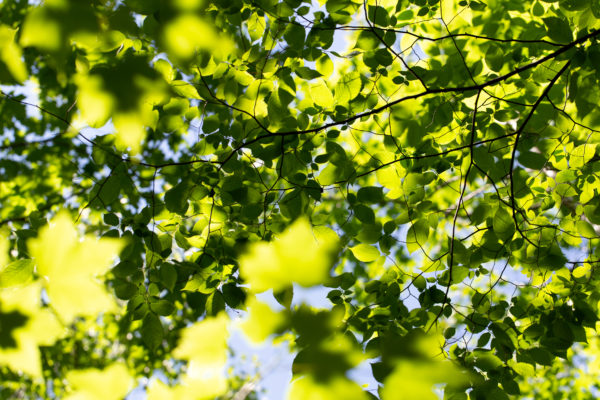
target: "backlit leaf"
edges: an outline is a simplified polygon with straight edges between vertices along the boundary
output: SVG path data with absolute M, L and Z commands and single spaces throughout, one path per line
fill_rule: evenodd
M 334 99 L 332 94 L 325 81 L 321 80 L 316 83 L 310 85 L 310 96 L 315 104 L 321 107 L 326 108 L 331 108 L 334 103 Z
M 31 259 L 24 259 L 15 261 L 3 267 L 0 267 L 0 288 L 25 284 L 33 280 L 33 274 L 34 264 Z
M 371 262 L 375 260 L 380 257 L 380 252 L 376 247 L 366 244 L 359 244 L 350 248 L 350 249 L 355 257 L 360 261 L 365 262 Z
M 227 360 L 227 354 L 228 324 L 230 319 L 223 313 L 215 317 L 209 317 L 186 328 L 182 331 L 180 341 L 172 354 L 177 358 L 187 360 L 192 360 L 206 367 L 220 368 L 224 366 Z
M 100 278 L 108 269 L 120 250 L 123 246 L 123 241 L 116 239 L 98 239 L 91 236 L 86 236 L 81 240 L 76 228 L 67 213 L 61 213 L 52 220 L 49 226 L 42 229 L 37 239 L 30 239 L 29 245 L 38 273 L 45 278 L 45 287 L 52 306 L 61 316 L 64 321 L 72 321 L 77 315 L 88 316 L 93 316 L 101 312 L 108 312 L 115 309 L 114 299 L 106 291 Z
M 337 377 L 329 381 L 321 382 L 310 376 L 301 376 L 292 381 L 286 399 L 289 400 L 298 400 L 310 398 L 316 400 L 328 400 L 337 397 L 352 400 L 368 400 L 367 396 L 360 386 L 344 377 Z
M 64 398 L 67 400 L 85 399 L 92 400 L 98 399 L 115 400 L 121 399 L 127 395 L 130 390 L 134 388 L 134 381 L 126 366 L 122 364 L 113 364 L 103 369 L 72 370 L 67 373 L 67 379 L 73 391 Z
M 286 321 L 285 315 L 274 311 L 266 304 L 257 300 L 252 298 L 247 304 L 249 316 L 241 325 L 241 328 L 249 339 L 256 343 L 259 343 L 265 340 L 270 335 L 278 331 Z
M 248 253 L 240 259 L 240 269 L 242 276 L 249 282 L 251 291 L 258 293 L 270 289 L 276 292 L 296 282 L 302 286 L 312 286 L 323 282 L 328 278 L 332 260 L 332 253 L 335 249 L 337 244 L 334 235 L 323 235 L 316 239 L 308 221 L 301 217 L 273 242 L 269 243 L 261 242 L 253 244 L 250 248 Z

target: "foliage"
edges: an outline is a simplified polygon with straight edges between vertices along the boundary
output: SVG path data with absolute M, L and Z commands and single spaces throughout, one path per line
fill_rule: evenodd
M 600 166 L 597 146 L 600 142 L 600 6 L 596 0 L 318 0 L 204 0 L 44 1 L 6 0 L 0 4 L 0 225 L 0 398 L 122 398 L 140 383 L 150 399 L 256 398 L 255 379 L 229 369 L 228 336 L 238 325 L 253 342 L 280 341 L 295 355 L 289 399 L 429 399 L 442 393 L 445 399 L 597 398 L 600 369 L 596 331 L 600 293 Z M 327 307 L 317 308 L 294 301 L 294 292 L 304 287 L 328 287 Z M 367 361 L 379 386 L 364 388 L 347 377 L 348 371 Z

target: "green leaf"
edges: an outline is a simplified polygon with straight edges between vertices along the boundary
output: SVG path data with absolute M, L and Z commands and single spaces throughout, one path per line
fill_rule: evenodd
M 160 0 L 125 0 L 125 4 L 137 13 L 145 15 L 149 15 L 157 11 L 160 7 Z
M 569 163 L 572 168 L 580 168 L 592 160 L 595 154 L 596 148 L 596 144 L 595 143 L 591 144 L 585 144 L 575 147 L 571 153 L 570 152 Z
M 175 268 L 170 264 L 166 263 L 161 265 L 159 270 L 159 274 L 161 281 L 165 287 L 171 291 L 174 289 L 177 279 L 177 272 Z
M 168 316 L 172 314 L 175 310 L 175 306 L 170 302 L 166 300 L 158 300 L 157 302 L 151 303 L 150 304 L 150 309 L 158 315 L 163 316 Z
M 556 17 L 548 17 L 543 19 L 547 29 L 547 36 L 553 40 L 560 43 L 570 43 L 573 39 L 573 34 L 569 25 L 564 19 Z
M 65 212 L 61 212 L 52 220 L 52 224 L 41 229 L 39 235 L 36 239 L 29 239 L 28 244 L 31 256 L 35 261 L 37 274 L 43 277 L 43 283 L 53 308 L 60 315 L 63 322 L 71 322 L 78 316 L 95 316 L 100 312 L 108 312 L 116 308 L 113 297 L 106 291 L 104 285 L 98 281 L 97 276 L 106 272 L 118 254 L 124 244 L 121 239 L 103 238 L 99 240 L 90 234 L 80 239 L 78 231 L 70 216 Z
M 319 106 L 327 109 L 333 107 L 334 99 L 332 94 L 325 81 L 321 80 L 316 83 L 311 84 L 309 90 L 310 96 L 315 104 Z
M 532 348 L 526 351 L 526 353 L 529 356 L 538 364 L 548 366 L 552 365 L 553 358 L 554 358 L 550 352 L 542 348 Z
M 305 35 L 305 31 L 303 26 L 299 24 L 289 24 L 283 34 L 286 41 L 292 46 L 296 49 L 301 49 L 304 45 Z
M 107 213 L 103 215 L 103 218 L 104 222 L 108 225 L 115 226 L 119 225 L 119 219 L 115 214 L 111 213 Z
M 224 367 L 227 360 L 227 341 L 229 336 L 228 327 L 228 318 L 224 312 L 215 317 L 208 317 L 181 330 L 181 337 L 177 346 L 173 352 L 173 356 L 180 359 L 189 360 L 193 360 L 201 366 L 218 369 Z
M 513 218 L 511 214 L 503 208 L 499 208 L 494 215 L 493 222 L 493 226 L 494 232 L 496 236 L 504 241 L 506 241 L 512 238 L 515 232 L 515 226 Z
M 379 258 L 380 254 L 379 250 L 375 247 L 370 245 L 364 244 L 359 244 L 350 248 L 350 249 L 355 257 L 360 261 L 365 262 L 371 262 Z
M 592 0 L 589 5 L 593 15 L 596 19 L 600 19 L 600 4 L 598 1 Z
M 587 8 L 589 3 L 585 0 L 560 0 L 559 5 L 560 7 L 565 9 L 569 11 L 579 11 L 583 10 Z
M 240 272 L 242 277 L 250 283 L 250 289 L 256 293 L 271 289 L 275 292 L 286 288 L 294 282 L 302 286 L 311 286 L 323 283 L 327 280 L 332 261 L 332 252 L 337 246 L 338 237 L 334 232 L 328 229 L 313 229 L 306 219 L 300 218 L 292 225 L 275 241 L 270 243 L 260 242 L 251 246 L 247 254 L 240 258 Z
M 533 3 L 532 11 L 533 15 L 537 17 L 544 15 L 545 11 L 544 7 L 537 1 Z
M 375 215 L 372 209 L 362 204 L 356 204 L 353 208 L 357 218 L 362 222 L 367 224 L 371 224 L 375 223 Z
M 327 77 L 328 77 L 333 73 L 334 69 L 334 65 L 331 59 L 327 54 L 323 54 L 323 56 L 322 56 L 317 60 L 316 65 L 317 72 L 319 72 L 322 76 Z
M 359 74 L 355 72 L 351 72 L 351 73 L 343 75 L 337 83 L 335 87 L 336 100 L 338 104 L 346 104 L 356 98 L 360 92 L 362 87 L 362 82 Z
M 385 8 L 378 6 L 374 6 L 370 5 L 367 7 L 368 11 L 368 17 L 371 22 L 376 25 L 383 26 L 388 26 L 388 14 Z
M 271 335 L 279 331 L 279 330 L 286 322 L 286 318 L 284 313 L 279 313 L 275 312 L 266 304 L 255 299 L 251 299 L 248 305 L 249 313 L 249 317 L 241 324 L 241 328 L 247 337 L 255 343 L 260 343 L 267 339 Z
M 491 70 L 495 72 L 499 72 L 502 68 L 504 64 L 504 53 L 500 47 L 492 44 L 486 52 L 485 57 L 485 61 L 487 65 Z
M 187 195 L 189 191 L 187 181 L 185 181 L 176 185 L 165 193 L 164 199 L 166 208 L 170 211 L 184 216 L 188 208 L 188 204 Z
M 547 158 L 543 155 L 539 153 L 527 151 L 519 152 L 518 161 L 524 166 L 535 170 L 543 168 L 547 161 Z
M 292 303 L 294 291 L 292 286 L 290 286 L 286 288 L 277 292 L 272 293 L 275 299 L 276 299 L 278 303 L 287 308 L 290 308 Z
M 222 290 L 224 300 L 227 305 L 232 308 L 240 308 L 244 303 L 247 297 L 245 292 L 234 283 L 230 283 L 223 285 Z
M 138 292 L 138 287 L 132 283 L 126 281 L 120 280 L 115 280 L 114 285 L 115 295 L 120 299 L 124 300 L 128 300 L 134 297 Z
M 572 271 L 572 274 L 575 281 L 578 282 L 582 283 L 586 281 L 589 277 L 590 270 L 589 266 L 579 266 Z
M 322 75 L 321 73 L 310 68 L 303 66 L 302 66 L 294 68 L 296 73 L 300 78 L 308 80 L 312 80 L 321 77 Z
M 406 242 L 408 250 L 411 253 L 424 247 L 428 239 L 429 235 L 429 225 L 426 221 L 418 220 L 410 226 L 407 233 Z
M 598 237 L 598 235 L 595 231 L 593 227 L 590 223 L 586 221 L 581 220 L 576 223 L 578 233 L 585 238 L 594 238 Z
M 475 366 L 486 372 L 490 372 L 501 368 L 503 364 L 501 360 L 496 356 L 490 352 L 483 352 L 478 354 L 475 362 Z
M 114 363 L 101 370 L 95 368 L 85 369 L 71 370 L 66 373 L 66 379 L 70 385 L 70 392 L 68 397 L 75 398 L 86 398 L 90 399 L 97 398 L 98 393 L 105 392 L 106 388 L 110 386 L 110 393 L 103 395 L 108 400 L 117 400 L 126 397 L 128 393 L 134 385 L 134 380 L 132 375 L 125 365 L 118 363 Z
M 143 342 L 149 349 L 154 350 L 160 345 L 163 339 L 163 328 L 159 318 L 155 313 L 148 312 L 142 321 L 140 333 L 141 333 Z
M 488 332 L 484 332 L 479 338 L 477 342 L 477 347 L 484 347 L 489 341 L 491 337 L 491 334 Z
M 141 269 L 134 263 L 132 261 L 124 260 L 117 264 L 112 270 L 114 275 L 120 278 L 124 278 L 134 274 Z
M 384 201 L 383 188 L 379 187 L 370 186 L 368 187 L 361 187 L 357 193 L 357 197 L 358 201 L 364 203 L 369 204 L 378 203 Z
M 34 262 L 30 259 L 20 259 L 12 262 L 0 269 L 0 288 L 5 288 L 13 286 L 22 285 L 29 283 L 33 280 L 33 274 Z

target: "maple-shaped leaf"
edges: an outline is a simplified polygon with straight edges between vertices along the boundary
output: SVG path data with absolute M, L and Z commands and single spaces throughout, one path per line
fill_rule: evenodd
M 336 249 L 338 240 L 337 235 L 332 231 L 326 228 L 322 228 L 313 230 L 309 222 L 305 218 L 300 218 L 293 224 L 276 240 L 270 243 L 260 242 L 253 245 L 247 254 L 240 259 L 240 269 L 242 277 L 249 283 L 252 291 L 258 293 L 271 289 L 275 292 L 284 289 L 294 283 L 307 287 L 323 283 L 327 280 L 332 263 L 332 253 Z
M 228 326 L 229 319 L 223 312 L 215 317 L 207 318 L 188 327 L 182 331 L 181 338 L 177 348 L 173 351 L 173 355 L 177 358 L 191 361 L 192 360 L 200 364 L 216 368 L 223 367 L 227 360 L 227 352 Z
M 65 323 L 69 323 L 77 316 L 93 316 L 101 312 L 113 311 L 115 306 L 114 298 L 108 293 L 99 277 L 106 272 L 122 247 L 122 241 L 115 239 L 98 239 L 92 236 L 80 237 L 74 224 L 66 213 L 61 213 L 55 217 L 49 226 L 42 228 L 37 239 L 31 239 L 28 243 L 31 255 L 36 262 L 38 274 L 43 277 L 45 286 L 51 305 Z
M 118 400 L 124 398 L 133 387 L 134 381 L 127 368 L 124 364 L 117 364 L 115 363 L 102 370 L 97 369 L 75 370 L 67 372 L 67 378 L 73 391 L 65 397 L 65 400 L 78 400 L 82 399 L 91 400 Z
M 47 308 L 42 308 L 41 289 L 39 282 L 29 285 L 3 289 L 0 290 L 0 365 L 7 365 L 14 371 L 18 371 L 26 373 L 33 377 L 42 377 L 42 369 L 39 346 L 49 346 L 64 333 L 64 329 L 51 311 Z

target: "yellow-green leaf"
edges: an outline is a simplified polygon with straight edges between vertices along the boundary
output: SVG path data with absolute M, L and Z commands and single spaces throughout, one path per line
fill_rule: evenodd
M 583 220 L 579 220 L 576 224 L 578 233 L 585 238 L 595 238 L 599 236 L 595 231 L 593 226 L 588 222 Z
M 26 373 L 33 377 L 41 377 L 42 373 L 39 346 L 49 346 L 65 332 L 55 315 L 47 308 L 42 308 L 41 295 L 41 285 L 40 282 L 14 288 L 0 289 L 0 295 L 1 313 L 10 315 L 18 320 L 12 320 L 16 324 L 15 329 L 8 330 L 4 327 L 2 333 L 2 341 L 13 342 L 14 346 L 0 346 L 0 365 L 8 365 L 13 371 Z
M 34 264 L 31 259 L 23 259 L 21 260 L 17 260 L 4 267 L 0 264 L 0 288 L 13 286 L 27 283 L 33 279 L 33 270 Z
M 587 143 L 576 147 L 571 151 L 569 160 L 569 164 L 571 168 L 581 168 L 587 163 L 594 157 L 597 145 L 594 143 Z
M 590 266 L 589 264 L 585 264 L 582 266 L 580 266 L 574 269 L 572 273 L 573 277 L 574 278 L 576 282 L 584 282 L 589 278 L 590 270 Z
M 437 400 L 438 396 L 433 391 L 434 385 L 442 383 L 452 383 L 456 385 L 466 380 L 466 376 L 462 374 L 452 363 L 448 362 L 418 360 L 410 361 L 399 361 L 394 371 L 385 379 L 381 395 L 382 400 Z
M 422 248 L 425 244 L 428 238 L 429 232 L 429 226 L 427 222 L 422 220 L 417 220 L 408 230 L 406 240 L 407 248 L 410 253 Z
M 261 242 L 253 244 L 250 248 L 248 253 L 240 258 L 240 272 L 243 278 L 250 284 L 250 288 L 253 292 L 257 293 L 272 289 L 276 292 L 285 288 L 294 283 L 307 287 L 325 282 L 329 276 L 329 272 L 332 262 L 332 253 L 337 247 L 337 235 L 325 235 L 321 233 L 320 237 L 316 238 L 309 222 L 304 218 L 300 218 L 295 222 L 276 240 L 270 243 Z
M 310 85 L 309 90 L 311 98 L 315 104 L 319 106 L 327 109 L 333 107 L 334 99 L 332 93 L 324 80 L 319 80 L 318 82 Z
M 4 25 L 0 25 L 0 58 L 3 62 L 15 80 L 20 83 L 24 82 L 27 78 L 27 71 L 24 63 L 22 59 L 22 53 L 21 49 L 14 40 L 16 31 Z
M 365 262 L 371 262 L 379 258 L 381 254 L 377 248 L 373 246 L 366 244 L 359 244 L 350 248 L 350 249 L 355 257 L 360 261 Z
M 342 376 L 336 376 L 326 381 L 321 381 L 312 377 L 311 375 L 297 377 L 292 383 L 288 391 L 287 400 L 330 400 L 334 399 L 355 400 L 367 400 L 368 398 L 366 394 L 358 384 Z
M 115 363 L 102 370 L 97 369 L 75 370 L 67 372 L 67 379 L 72 390 L 64 399 L 69 400 L 116 400 L 123 399 L 134 386 L 134 380 L 125 365 L 120 363 Z
M 59 50 L 63 43 L 63 30 L 57 20 L 53 18 L 45 7 L 38 7 L 28 13 L 23 26 L 20 42 L 22 46 L 34 46 L 47 51 L 55 51 Z
M 249 339 L 256 343 L 259 343 L 265 340 L 270 335 L 277 332 L 278 329 L 285 323 L 286 319 L 285 315 L 283 313 L 273 311 L 268 305 L 254 298 L 250 298 L 246 305 L 248 309 L 249 315 L 241 324 L 241 328 Z
M 106 290 L 100 276 L 106 272 L 124 244 L 121 240 L 104 238 L 98 239 L 92 236 L 86 236 L 81 240 L 76 228 L 67 213 L 60 213 L 51 221 L 49 226 L 42 228 L 37 239 L 31 239 L 28 243 L 31 255 L 37 266 L 37 272 L 44 278 L 45 286 L 51 305 L 59 314 L 62 320 L 69 323 L 77 316 L 94 316 L 101 312 L 109 312 L 115 309 L 114 299 Z
M 198 93 L 197 89 L 192 85 L 184 81 L 180 80 L 173 80 L 170 84 L 173 91 L 178 95 L 185 98 L 194 99 L 199 99 L 201 98 Z
M 215 368 L 220 368 L 224 366 L 227 360 L 227 352 L 228 326 L 229 319 L 226 314 L 222 313 L 216 317 L 209 317 L 193 325 L 182 330 L 181 338 L 177 347 L 173 352 L 173 356 L 180 359 L 189 360 L 193 360 L 205 366 L 211 366 Z

